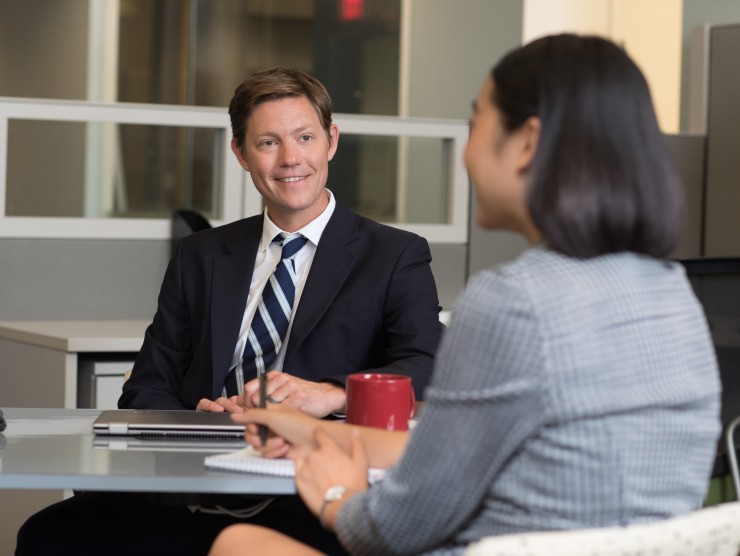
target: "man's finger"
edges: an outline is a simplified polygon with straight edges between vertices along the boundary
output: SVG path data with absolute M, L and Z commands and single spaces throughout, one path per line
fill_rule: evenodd
M 206 398 L 201 399 L 196 408 L 196 410 L 202 411 L 213 412 L 223 412 L 224 408 L 216 402 Z

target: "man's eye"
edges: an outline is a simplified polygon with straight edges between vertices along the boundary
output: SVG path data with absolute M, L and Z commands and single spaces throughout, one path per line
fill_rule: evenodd
M 301 141 L 307 142 L 311 140 L 313 136 L 305 134 L 307 135 L 301 135 Z
M 261 143 L 264 146 L 269 146 L 267 147 L 274 145 L 274 141 L 272 140 L 266 140 Z

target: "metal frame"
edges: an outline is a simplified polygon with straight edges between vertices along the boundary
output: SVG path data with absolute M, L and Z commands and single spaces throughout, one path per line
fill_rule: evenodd
M 738 416 L 728 424 L 725 430 L 724 438 L 727 451 L 727 456 L 734 487 L 735 491 L 736 499 L 740 500 L 740 472 L 738 469 L 738 465 L 734 437 L 735 430 L 740 424 L 740 416 Z
M 230 126 L 227 111 L 222 108 L 124 103 L 97 103 L 82 101 L 43 100 L 0 97 L 0 237 L 41 238 L 136 239 L 170 239 L 170 223 L 168 219 L 100 218 L 71 217 L 67 218 L 35 217 L 8 217 L 5 212 L 8 135 L 8 122 L 12 119 L 93 123 L 100 122 L 108 123 L 205 127 L 218 130 L 221 155 L 220 212 L 225 217 L 212 223 L 217 226 L 259 212 L 262 208 L 262 199 L 253 187 L 249 175 L 241 169 L 230 150 Z M 445 146 L 448 187 L 447 224 L 388 223 L 392 226 L 418 233 L 434 244 L 465 244 L 468 239 L 469 186 L 467 174 L 462 164 L 464 146 L 468 135 L 468 123 L 463 120 L 447 120 L 335 114 L 334 120 L 343 134 L 441 138 Z

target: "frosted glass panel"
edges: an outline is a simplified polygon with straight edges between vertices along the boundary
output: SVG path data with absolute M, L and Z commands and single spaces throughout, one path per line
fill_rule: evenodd
M 6 211 L 7 216 L 167 218 L 178 208 L 193 208 L 212 220 L 218 220 L 220 169 L 219 162 L 223 148 L 220 130 L 172 126 L 20 120 L 9 121 Z M 343 202 L 359 213 L 377 220 L 392 223 L 446 223 L 445 200 L 448 196 L 447 156 L 444 139 L 401 136 L 356 135 L 345 133 L 340 135 L 340 145 L 330 168 L 328 185 Z
M 8 127 L 8 151 L 6 197 L 6 215 L 15 216 L 169 218 L 173 210 L 185 207 L 200 211 L 210 218 L 218 219 L 219 156 L 223 149 L 220 130 L 204 128 L 124 124 L 10 120 Z

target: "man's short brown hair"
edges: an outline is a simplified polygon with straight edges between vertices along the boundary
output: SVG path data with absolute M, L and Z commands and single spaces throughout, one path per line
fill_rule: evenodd
M 274 67 L 258 71 L 253 74 L 237 87 L 229 105 L 229 111 L 233 137 L 241 149 L 245 139 L 247 122 L 253 110 L 261 103 L 286 98 L 303 96 L 307 98 L 314 107 L 325 131 L 329 135 L 332 119 L 332 100 L 323 84 L 316 78 L 300 70 L 278 67 Z

